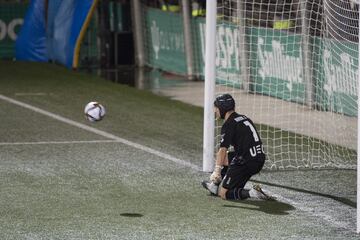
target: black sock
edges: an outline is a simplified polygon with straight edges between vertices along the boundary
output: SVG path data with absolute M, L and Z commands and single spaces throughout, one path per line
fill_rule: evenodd
M 235 188 L 226 192 L 226 199 L 229 200 L 242 200 L 246 199 L 250 197 L 249 192 L 250 191 L 242 188 Z

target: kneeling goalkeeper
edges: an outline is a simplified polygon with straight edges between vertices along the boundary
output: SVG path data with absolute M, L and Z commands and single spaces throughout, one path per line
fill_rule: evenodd
M 214 104 L 216 118 L 225 119 L 221 131 L 221 137 L 220 146 L 216 158 L 215 168 L 210 177 L 210 181 L 203 181 L 202 185 L 213 194 L 220 196 L 222 199 L 233 200 L 243 200 L 250 197 L 267 200 L 273 199 L 263 192 L 259 185 L 255 185 L 250 189 L 244 189 L 245 185 L 250 179 L 254 175 L 260 172 L 264 165 L 266 156 L 264 152 L 262 142 L 258 133 L 252 121 L 244 115 L 241 115 L 235 112 L 235 102 L 233 98 L 230 94 L 223 94 L 216 98 Z M 234 151 L 228 154 L 228 150 L 230 146 L 234 146 Z

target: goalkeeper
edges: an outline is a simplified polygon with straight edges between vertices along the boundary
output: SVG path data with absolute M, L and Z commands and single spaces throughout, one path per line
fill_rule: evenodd
M 264 193 L 259 185 L 255 185 L 250 189 L 244 189 L 245 185 L 252 176 L 260 172 L 263 167 L 265 160 L 265 155 L 260 137 L 252 121 L 244 115 L 241 115 L 235 112 L 235 102 L 233 98 L 230 94 L 224 94 L 217 97 L 214 103 L 216 118 L 225 119 L 221 131 L 221 137 L 220 146 L 216 158 L 215 168 L 210 177 L 210 181 L 203 181 L 201 185 L 213 194 L 219 196 L 223 199 L 232 200 L 243 200 L 250 197 L 260 199 L 269 200 L 273 198 Z M 234 146 L 234 152 L 227 153 L 230 146 Z

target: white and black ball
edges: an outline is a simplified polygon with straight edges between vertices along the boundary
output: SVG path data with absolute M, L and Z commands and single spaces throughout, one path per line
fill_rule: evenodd
M 101 120 L 104 118 L 106 111 L 103 105 L 98 102 L 94 101 L 93 102 L 89 102 L 85 107 L 84 111 L 86 119 L 90 121 L 91 122 L 96 122 Z

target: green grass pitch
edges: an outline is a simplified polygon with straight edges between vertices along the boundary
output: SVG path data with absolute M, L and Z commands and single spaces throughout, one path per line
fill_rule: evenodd
M 51 118 L 0 99 L 0 239 L 359 239 L 355 232 L 356 196 L 356 170 L 290 171 L 265 171 L 252 180 L 262 183 L 263 187 L 280 197 L 274 203 L 251 200 L 236 202 L 225 201 L 209 195 L 200 185 L 200 181 L 207 178 L 207 174 L 118 142 L 111 141 L 107 138 Z M 0 61 L 0 94 L 47 111 L 170 155 L 200 167 L 202 163 L 202 133 L 203 109 L 183 103 L 101 79 L 97 77 L 75 72 L 50 64 L 11 62 Z M 86 121 L 82 112 L 86 103 L 95 100 L 101 102 L 108 111 L 103 121 L 93 124 Z

